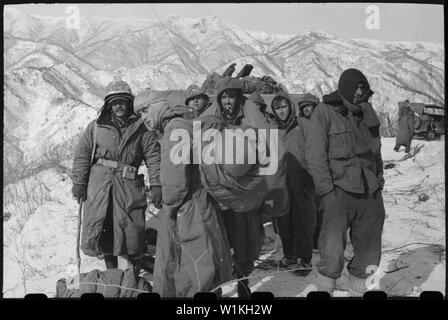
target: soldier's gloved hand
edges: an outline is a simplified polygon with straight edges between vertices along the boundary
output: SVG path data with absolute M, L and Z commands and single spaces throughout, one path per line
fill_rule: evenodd
M 73 196 L 78 202 L 79 204 L 81 201 L 85 201 L 87 198 L 87 186 L 85 185 L 78 184 L 74 184 L 72 188 L 72 192 Z
M 153 195 L 153 200 L 154 206 L 158 209 L 162 208 L 162 188 L 159 186 L 152 186 L 154 187 L 150 187 L 151 192 Z

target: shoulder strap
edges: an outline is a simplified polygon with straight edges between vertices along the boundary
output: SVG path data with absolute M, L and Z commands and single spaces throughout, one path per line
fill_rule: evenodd
M 90 167 L 93 165 L 93 162 L 96 150 L 96 142 L 97 130 L 97 126 L 96 119 L 93 124 L 93 144 L 91 156 Z

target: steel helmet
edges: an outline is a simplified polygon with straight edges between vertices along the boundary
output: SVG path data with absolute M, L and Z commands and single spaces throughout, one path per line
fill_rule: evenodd
M 208 99 L 208 96 L 203 89 L 200 88 L 196 85 L 190 85 L 186 90 L 186 96 L 185 105 L 188 105 L 189 101 L 195 97 L 198 96 L 203 95 L 207 97 Z
M 127 82 L 120 80 L 116 81 L 113 81 L 106 86 L 106 94 L 104 99 L 106 104 L 110 104 L 113 100 L 120 99 L 128 100 L 132 102 L 134 98 L 131 88 Z

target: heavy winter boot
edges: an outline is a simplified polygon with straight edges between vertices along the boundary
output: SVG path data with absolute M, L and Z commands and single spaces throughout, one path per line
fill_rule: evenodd
M 106 269 L 109 269 L 118 268 L 118 258 L 116 256 L 110 255 L 104 255 L 104 262 L 105 260 Z
M 239 299 L 240 298 L 250 299 L 251 295 L 251 291 L 249 287 L 249 280 L 247 279 L 246 279 L 238 281 L 237 290 Z
M 142 270 L 142 269 L 152 274 L 154 271 L 155 258 L 153 256 L 146 254 L 142 254 L 134 259 L 134 267 L 138 269 L 138 271 Z
M 367 290 L 366 279 L 356 277 L 351 274 L 349 274 L 349 295 L 352 297 L 363 297 L 364 294 Z
M 279 267 L 284 268 L 288 270 L 296 269 L 297 267 L 297 258 L 295 257 L 284 257 L 284 258 L 278 261 L 278 263 Z
M 295 271 L 295 274 L 299 276 L 304 277 L 308 276 L 312 270 L 312 266 L 311 259 L 303 260 L 305 259 L 299 259 L 298 263 L 297 261 L 298 268 L 299 269 Z
M 334 292 L 336 284 L 336 279 L 333 279 L 321 274 L 318 271 L 316 285 L 317 291 L 319 291 L 328 292 L 332 297 Z

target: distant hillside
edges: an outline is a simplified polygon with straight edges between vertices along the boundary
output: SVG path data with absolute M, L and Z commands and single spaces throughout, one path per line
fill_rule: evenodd
M 21 157 L 36 158 L 52 145 L 62 142 L 75 135 L 93 119 L 102 102 L 105 86 L 115 77 L 122 78 L 130 83 L 135 93 L 148 86 L 157 89 L 183 89 L 192 83 L 201 84 L 207 73 L 214 71 L 221 72 L 231 63 L 237 63 L 237 72 L 246 62 L 254 65 L 253 76 L 269 75 L 285 85 L 289 92 L 301 93 L 310 92 L 320 97 L 335 89 L 339 75 L 346 68 L 353 67 L 361 69 L 367 76 L 375 93 L 372 102 L 386 127 L 388 115 L 393 124 L 396 116 L 397 102 L 406 98 L 418 102 L 429 102 L 444 105 L 444 49 L 442 45 L 426 43 L 401 43 L 345 39 L 326 32 L 313 30 L 293 35 L 279 35 L 248 31 L 214 17 L 195 19 L 171 16 L 162 22 L 148 19 L 129 19 L 81 18 L 81 33 L 65 29 L 64 17 L 56 18 L 29 16 L 15 9 L 4 8 L 4 102 L 5 148 L 8 152 L 7 162 Z

